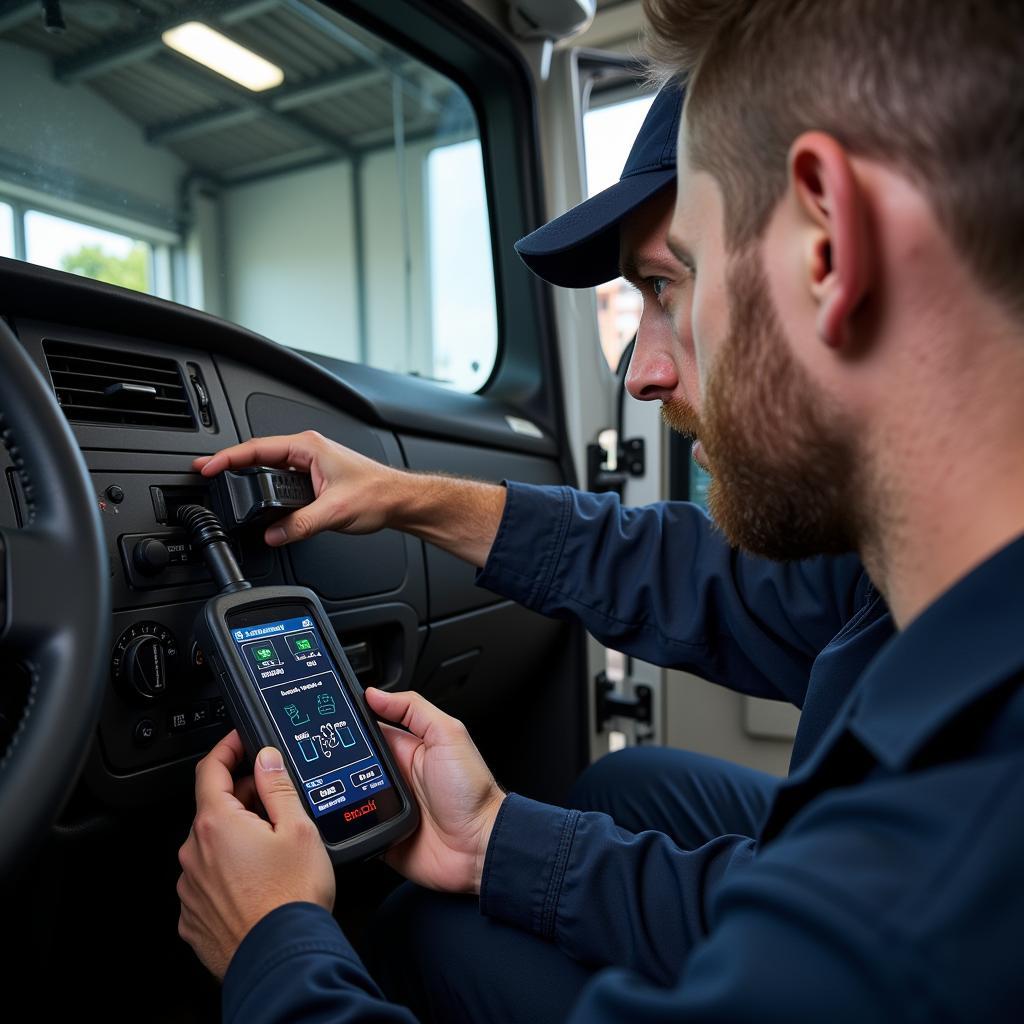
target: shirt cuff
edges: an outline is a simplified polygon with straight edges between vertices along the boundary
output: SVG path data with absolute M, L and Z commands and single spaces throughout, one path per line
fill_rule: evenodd
M 481 913 L 549 939 L 553 939 L 559 899 L 580 813 L 540 803 L 511 793 L 502 804 L 490 837 L 481 881 L 480 904 Z
M 361 961 L 332 915 L 325 908 L 310 902 L 294 902 L 277 907 L 257 922 L 244 938 L 231 960 L 224 978 L 222 993 L 222 1021 L 244 1020 L 243 1004 L 259 985 L 268 981 L 275 972 L 290 973 L 285 963 L 294 957 L 311 953 L 327 953 L 345 958 L 362 967 Z
M 504 513 L 486 563 L 476 574 L 475 581 L 477 585 L 514 600 L 538 611 L 543 604 L 561 558 L 572 513 L 572 504 L 568 488 L 562 486 L 526 484 L 512 481 L 503 481 L 507 491 Z

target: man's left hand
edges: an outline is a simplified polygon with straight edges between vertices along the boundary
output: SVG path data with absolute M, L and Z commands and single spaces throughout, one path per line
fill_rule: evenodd
M 221 980 L 242 939 L 257 922 L 277 907 L 296 901 L 314 902 L 331 911 L 335 896 L 334 871 L 322 841 L 284 767 L 279 751 L 265 747 L 256 758 L 255 776 L 235 781 L 232 774 L 245 756 L 239 733 L 232 731 L 196 767 L 196 814 L 189 837 L 178 853 L 183 872 L 176 887 L 181 903 L 178 932 L 212 973 Z M 268 821 L 255 812 L 258 798 L 266 812 Z

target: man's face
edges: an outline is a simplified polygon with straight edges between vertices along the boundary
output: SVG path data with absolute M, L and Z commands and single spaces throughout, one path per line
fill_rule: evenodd
M 677 311 L 691 321 L 676 328 L 691 338 L 698 384 L 699 436 L 713 478 L 708 493 L 709 511 L 731 544 L 763 556 L 783 560 L 851 550 L 857 533 L 854 519 L 856 462 L 851 441 L 852 432 L 802 362 L 781 320 L 763 269 L 767 259 L 784 260 L 787 247 L 760 241 L 737 253 L 726 253 L 721 190 L 711 175 L 689 169 L 684 138 L 680 144 L 678 193 L 670 230 L 671 249 L 692 280 L 691 301 Z
M 667 246 L 667 236 L 673 213 L 674 192 L 670 187 L 651 199 L 624 221 L 621 231 L 620 261 L 623 274 L 642 294 L 643 308 L 625 387 L 634 398 L 644 401 L 661 401 L 663 418 L 670 427 L 688 436 L 696 437 L 700 430 L 695 404 L 698 396 L 698 380 L 690 324 L 690 290 L 688 276 Z M 699 461 L 703 461 L 699 448 L 694 452 Z

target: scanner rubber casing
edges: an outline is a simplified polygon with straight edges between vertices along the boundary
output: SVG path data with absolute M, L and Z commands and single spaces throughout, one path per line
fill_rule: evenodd
M 198 615 L 195 629 L 197 639 L 215 675 L 226 702 L 232 722 L 238 730 L 248 755 L 252 760 L 264 746 L 281 747 L 281 742 L 250 680 L 246 666 L 231 639 L 227 619 L 232 613 L 288 604 L 302 604 L 307 606 L 340 676 L 343 685 L 368 732 L 402 804 L 400 813 L 364 833 L 337 843 L 324 842 L 332 862 L 336 865 L 368 859 L 383 852 L 412 834 L 419 824 L 419 809 L 394 760 L 374 714 L 365 701 L 363 691 L 317 595 L 306 587 L 282 585 L 252 588 L 215 596 L 208 601 Z M 317 824 L 288 754 L 282 750 L 284 763 L 311 819 Z

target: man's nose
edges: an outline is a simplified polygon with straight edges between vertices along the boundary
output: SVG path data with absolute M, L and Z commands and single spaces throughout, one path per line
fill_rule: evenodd
M 670 353 L 661 347 L 644 345 L 640 337 L 638 336 L 627 375 L 625 385 L 631 396 L 641 401 L 670 400 L 679 384 L 678 372 Z

